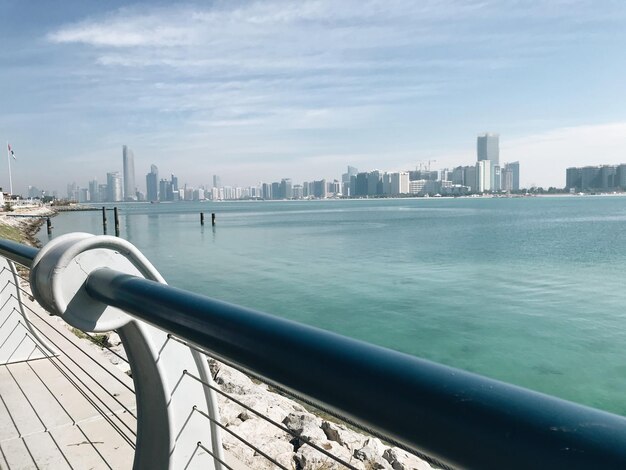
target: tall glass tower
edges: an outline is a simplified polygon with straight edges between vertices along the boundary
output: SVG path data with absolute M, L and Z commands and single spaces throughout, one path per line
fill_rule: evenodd
M 477 137 L 477 161 L 490 160 L 494 166 L 499 166 L 499 134 L 485 133 Z
M 159 187 L 158 186 L 159 182 L 158 177 L 158 169 L 156 165 L 152 164 L 150 173 L 146 174 L 147 199 L 149 202 L 158 201 L 158 191 Z
M 133 201 L 137 199 L 136 194 L 135 175 L 134 160 L 134 156 L 133 152 L 124 145 L 123 148 L 123 168 L 124 190 L 124 200 L 129 201 Z

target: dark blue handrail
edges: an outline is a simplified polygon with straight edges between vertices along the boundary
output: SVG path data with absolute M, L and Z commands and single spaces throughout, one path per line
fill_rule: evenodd
M 5 239 L 0 239 L 0 256 L 10 259 L 27 267 L 30 267 L 39 250 L 38 249 L 9 240 Z
M 452 466 L 487 469 L 567 468 L 572 469 L 607 468 L 626 468 L 626 418 L 427 361 L 283 319 L 133 276 L 103 268 L 90 273 L 85 289 L 95 300 L 123 309 L 132 315 L 210 351 L 300 395 L 408 447 Z M 37 249 L 0 239 L 0 255 L 30 267 Z
M 499 469 L 560 468 L 577 469 L 602 468 L 626 468 L 626 419 L 622 417 L 472 374 L 304 325 L 126 274 L 103 268 L 90 273 L 85 288 L 94 299 L 125 310 L 134 316 L 228 359 L 261 376 L 409 447 L 450 465 L 464 468 Z

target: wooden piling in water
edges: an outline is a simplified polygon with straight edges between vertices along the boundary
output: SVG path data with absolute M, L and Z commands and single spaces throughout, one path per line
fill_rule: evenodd
M 204 214 L 202 211 L 200 214 L 200 224 L 203 225 L 204 225 Z
M 119 236 L 119 223 L 118 208 L 116 207 L 114 207 L 114 217 L 115 231 L 115 235 L 118 236 Z
M 51 219 L 48 217 L 46 221 L 47 227 L 47 231 L 48 235 L 51 235 L 52 233 L 52 226 Z
M 104 231 L 106 232 L 107 223 L 106 208 L 104 205 L 102 208 L 102 222 Z
M 212 225 L 215 226 L 216 222 L 216 214 L 214 213 L 212 213 Z

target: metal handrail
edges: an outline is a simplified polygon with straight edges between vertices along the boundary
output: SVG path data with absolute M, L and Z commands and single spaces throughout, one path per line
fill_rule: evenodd
M 424 453 L 449 465 L 467 468 L 626 468 L 626 418 L 441 365 L 311 327 L 105 268 L 92 271 L 85 284 L 86 291 L 93 299 L 124 310 L 131 315 L 198 345 L 302 396 L 407 447 Z M 29 253 L 20 248 L 13 254 L 13 245 L 0 240 L 0 253 L 15 261 L 27 258 Z
M 30 267 L 39 250 L 36 248 L 5 239 L 0 239 L 0 255 L 26 267 Z

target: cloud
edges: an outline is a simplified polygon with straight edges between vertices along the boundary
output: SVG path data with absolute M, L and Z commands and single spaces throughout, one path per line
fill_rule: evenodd
M 309 164 L 311 178 L 328 177 L 348 163 L 366 168 L 399 169 L 436 157 L 438 167 L 473 163 L 475 133 L 485 128 L 499 130 L 502 121 L 507 130 L 502 137 L 502 161 L 521 160 L 523 180 L 549 186 L 561 181 L 570 156 L 579 155 L 573 161 L 584 161 L 580 148 L 587 148 L 586 160 L 616 153 L 621 141 L 603 126 L 590 126 L 589 141 L 604 135 L 616 144 L 599 154 L 592 152 L 593 145 L 580 142 L 585 128 L 559 128 L 508 141 L 507 134 L 526 135 L 529 129 L 551 129 L 559 103 L 541 89 L 560 67 L 569 55 L 579 62 L 581 45 L 617 43 L 615 33 L 626 10 L 618 6 L 599 8 L 595 2 L 583 0 L 528 1 L 454 0 L 372 0 L 232 1 L 218 0 L 165 6 L 140 5 L 82 18 L 50 28 L 42 48 L 51 59 L 42 63 L 34 89 L 49 101 L 44 105 L 37 101 L 37 110 L 56 111 L 57 121 L 81 132 L 86 146 L 116 146 L 122 140 L 137 149 L 138 158 L 168 161 L 176 148 L 178 164 L 208 171 L 218 164 L 235 172 L 240 163 L 263 165 L 275 178 L 306 173 Z M 511 119 L 526 123 L 538 115 L 549 124 L 532 126 L 510 125 Z M 324 171 L 310 163 L 317 158 L 330 168 Z M 593 115 L 587 122 L 608 120 Z M 63 128 L 58 136 L 70 135 Z M 579 143 L 568 147 L 568 139 Z

